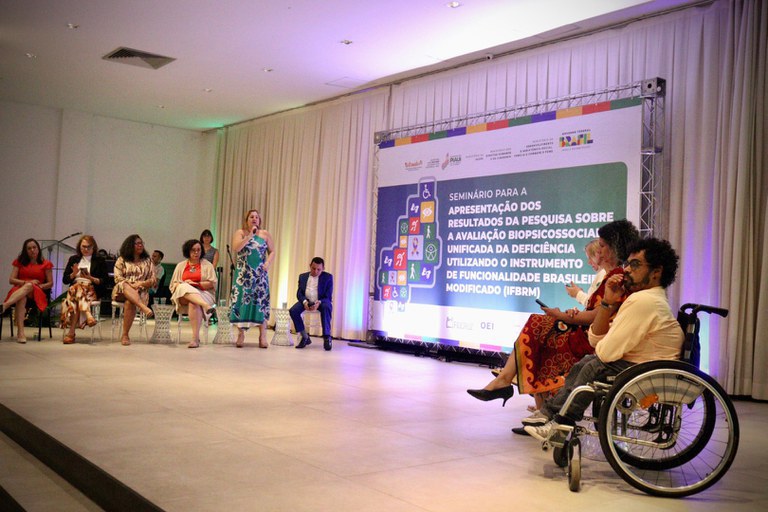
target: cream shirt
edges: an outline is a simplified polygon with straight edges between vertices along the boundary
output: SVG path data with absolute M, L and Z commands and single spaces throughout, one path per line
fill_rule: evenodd
M 305 291 L 305 295 L 309 301 L 313 303 L 318 300 L 318 287 L 319 277 L 314 277 L 310 274 L 308 277 L 307 283 Z
M 671 313 L 665 291 L 661 286 L 632 293 L 621 305 L 607 333 L 603 335 L 594 335 L 591 328 L 588 332 L 589 340 L 600 360 L 604 362 L 612 362 L 620 359 L 635 363 L 639 363 L 654 360 L 670 360 L 679 359 L 684 336 L 681 328 L 676 319 Z

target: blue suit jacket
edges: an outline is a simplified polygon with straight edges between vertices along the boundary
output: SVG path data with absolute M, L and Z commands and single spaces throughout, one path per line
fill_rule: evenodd
M 333 284 L 333 275 L 324 271 L 319 275 L 318 282 L 318 299 L 324 303 L 329 305 L 332 304 Z M 308 300 L 305 294 L 308 280 L 311 273 L 307 272 L 300 275 L 298 281 L 297 299 L 302 304 L 304 300 Z

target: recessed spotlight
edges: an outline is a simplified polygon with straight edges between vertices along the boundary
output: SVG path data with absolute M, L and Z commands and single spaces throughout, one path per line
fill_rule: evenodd
M 203 91 L 209 93 L 213 91 L 213 89 L 209 88 L 204 88 Z
M 273 68 L 268 68 L 264 67 L 266 68 L 262 68 L 262 71 L 266 73 L 269 73 L 273 71 Z
M 75 30 L 79 28 L 79 25 L 74 23 L 68 23 L 66 27 L 72 30 Z
M 341 40 L 340 43 L 345 45 L 349 45 L 353 44 L 353 41 L 345 39 L 343 40 Z
M 460 2 L 456 1 L 453 1 L 449 2 L 445 5 L 451 8 L 457 8 L 461 6 L 462 5 Z
M 29 52 L 28 52 L 25 54 L 27 58 L 33 59 L 37 58 L 37 55 L 33 53 Z
M 161 109 L 165 109 L 166 108 L 165 105 L 157 105 L 157 108 Z

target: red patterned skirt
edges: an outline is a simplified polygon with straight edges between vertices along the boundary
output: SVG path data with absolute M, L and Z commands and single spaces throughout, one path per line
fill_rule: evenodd
M 518 375 L 518 386 L 520 394 L 534 394 L 554 391 L 563 386 L 565 377 L 572 367 L 585 355 L 594 353 L 594 348 L 590 346 L 584 326 L 567 324 L 547 315 L 533 314 L 528 319 L 516 342 L 514 355 L 516 359 Z

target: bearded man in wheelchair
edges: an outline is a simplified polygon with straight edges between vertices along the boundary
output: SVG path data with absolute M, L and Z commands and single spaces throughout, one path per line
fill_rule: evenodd
M 630 249 L 623 275 L 612 276 L 606 283 L 605 294 L 596 317 L 588 332 L 590 344 L 595 348 L 595 353 L 586 356 L 572 368 L 565 380 L 565 384 L 556 395 L 546 401 L 540 411 L 550 420 L 541 426 L 525 426 L 525 431 L 537 440 L 556 443 L 563 440 L 568 430 L 583 418 L 585 410 L 592 404 L 592 393 L 578 393 L 571 397 L 567 411 L 560 415 L 561 409 L 574 389 L 597 381 L 603 381 L 636 364 L 650 361 L 679 359 L 684 338 L 684 333 L 670 308 L 665 289 L 675 280 L 679 258 L 669 243 L 664 240 L 650 238 L 637 241 Z

